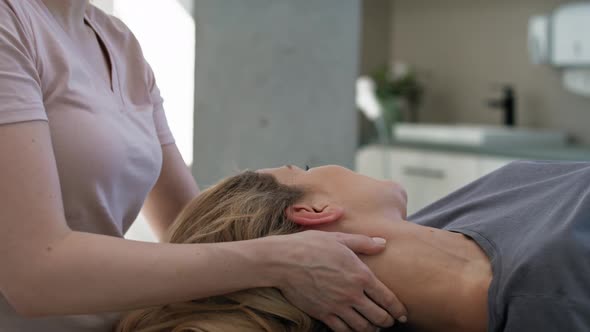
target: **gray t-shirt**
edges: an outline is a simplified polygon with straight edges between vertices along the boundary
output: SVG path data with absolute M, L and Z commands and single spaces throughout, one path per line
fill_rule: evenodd
M 590 331 L 590 162 L 515 162 L 472 183 L 427 207 L 410 217 L 411 221 L 419 224 L 462 233 L 472 238 L 486 253 L 490 259 L 493 270 L 493 279 L 488 293 L 489 317 L 488 332 Z

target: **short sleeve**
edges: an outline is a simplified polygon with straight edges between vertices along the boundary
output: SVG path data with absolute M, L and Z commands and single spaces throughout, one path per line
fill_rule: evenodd
M 494 329 L 489 331 L 516 332 L 560 331 L 590 331 L 590 302 L 586 298 L 584 303 L 579 301 L 583 299 L 555 299 L 543 297 L 515 297 L 510 300 L 507 309 L 504 328 Z
M 154 122 L 159 141 L 161 145 L 166 145 L 175 143 L 173 135 L 169 127 L 163 105 L 163 99 L 161 96 L 160 91 L 157 85 L 154 74 L 150 66 L 147 64 L 148 76 L 148 86 L 150 90 L 150 98 L 152 102 L 154 109 L 153 118 L 154 116 Z
M 40 80 L 34 60 L 32 48 L 29 43 L 26 34 L 15 13 L 6 2 L 0 1 L 0 124 L 14 123 L 35 120 L 47 120 L 43 99 L 43 95 Z

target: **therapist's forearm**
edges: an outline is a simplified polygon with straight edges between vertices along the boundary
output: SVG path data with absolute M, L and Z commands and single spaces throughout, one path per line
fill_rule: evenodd
M 19 313 L 28 316 L 86 314 L 107 311 L 121 311 L 143 307 L 185 301 L 230 292 L 246 288 L 272 286 L 270 280 L 265 280 L 264 276 L 271 275 L 264 263 L 264 240 L 215 244 L 155 244 L 131 241 L 110 237 L 76 232 L 72 232 L 57 245 L 29 263 L 30 271 L 21 281 L 22 288 L 11 292 L 18 295 Z

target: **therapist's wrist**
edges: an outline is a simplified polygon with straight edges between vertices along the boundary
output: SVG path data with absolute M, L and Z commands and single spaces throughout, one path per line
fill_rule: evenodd
M 268 287 L 274 287 L 282 290 L 293 289 L 295 285 L 308 278 L 313 279 L 310 264 L 316 261 L 312 258 L 320 253 L 312 251 L 307 245 L 309 238 L 301 237 L 301 233 L 296 234 L 271 236 L 264 238 L 264 242 L 265 249 L 263 257 L 266 280 Z
M 248 288 L 279 287 L 284 284 L 286 277 L 285 266 L 289 264 L 285 261 L 284 254 L 286 245 L 281 241 L 282 236 L 272 236 L 254 240 L 226 243 L 231 245 L 236 255 L 240 256 L 244 266 L 244 270 L 249 272 L 245 275 L 235 277 L 241 278 L 253 278 L 248 283 Z
M 289 274 L 289 267 L 292 267 L 290 256 L 293 251 L 289 249 L 288 240 L 288 236 L 271 236 L 253 241 L 253 248 L 257 262 L 253 265 L 258 266 L 260 279 L 259 281 L 261 287 L 270 287 L 281 288 L 287 282 Z

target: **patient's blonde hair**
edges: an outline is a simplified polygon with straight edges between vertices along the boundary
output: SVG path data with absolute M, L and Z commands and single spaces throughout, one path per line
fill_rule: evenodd
M 286 219 L 285 209 L 303 197 L 303 190 L 278 183 L 272 175 L 252 172 L 245 172 L 241 174 L 227 179 L 205 191 L 185 207 L 171 227 L 167 240 L 173 243 L 209 243 L 248 240 L 274 235 L 290 234 L 300 231 L 300 227 Z M 124 317 L 117 328 L 118 332 L 134 331 L 139 332 L 186 332 L 190 331 L 207 332 L 247 332 L 262 331 L 273 332 L 277 331 L 294 332 L 329 331 L 323 325 L 289 303 L 276 288 L 257 288 L 184 303 L 172 304 L 133 311 Z

